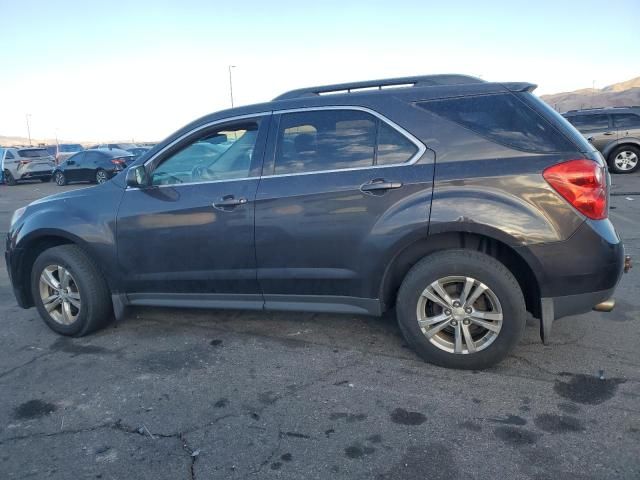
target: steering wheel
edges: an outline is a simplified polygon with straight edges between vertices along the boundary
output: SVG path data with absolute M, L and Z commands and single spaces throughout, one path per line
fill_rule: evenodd
M 201 165 L 196 165 L 192 170 L 191 175 L 193 181 L 204 180 L 204 181 L 217 180 L 218 176 L 205 166 Z
M 191 176 L 193 180 L 199 180 L 203 179 L 203 177 L 205 173 L 205 167 L 201 166 L 196 166 L 192 169 Z

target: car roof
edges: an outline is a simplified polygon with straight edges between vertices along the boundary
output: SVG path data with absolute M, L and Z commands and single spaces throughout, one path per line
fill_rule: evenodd
M 85 152 L 89 152 L 94 151 L 102 153 L 107 155 L 111 157 L 131 156 L 131 152 L 124 150 L 113 148 L 92 148 L 94 149 L 88 149 L 83 151 Z
M 206 124 L 221 120 L 301 108 L 332 106 L 356 106 L 374 108 L 393 97 L 405 102 L 425 101 L 443 98 L 465 96 L 470 95 L 530 91 L 535 89 L 536 85 L 524 82 L 510 82 L 506 83 L 490 82 L 466 75 L 452 74 L 439 75 L 415 76 L 328 85 L 298 89 L 283 93 L 271 101 L 232 108 L 219 111 L 206 115 L 187 124 L 170 136 L 152 147 L 151 152 L 158 152 L 174 138 Z

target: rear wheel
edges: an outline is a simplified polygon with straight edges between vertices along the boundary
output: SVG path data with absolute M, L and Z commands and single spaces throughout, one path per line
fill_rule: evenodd
M 70 336 L 82 336 L 102 327 L 111 319 L 112 307 L 108 287 L 104 279 L 91 259 L 76 245 L 62 245 L 44 251 L 36 260 L 32 269 L 31 284 L 32 295 L 40 316 L 51 329 L 60 334 Z
M 487 368 L 503 359 L 517 344 L 524 331 L 526 315 L 525 302 L 517 280 L 505 266 L 492 257 L 478 252 L 465 250 L 451 250 L 436 253 L 424 258 L 410 270 L 400 288 L 397 303 L 398 322 L 406 340 L 425 361 L 449 368 L 476 369 Z
M 58 186 L 63 186 L 67 184 L 67 181 L 65 176 L 63 172 L 59 171 L 55 173 L 54 177 L 55 181 Z
M 108 179 L 108 177 L 106 171 L 101 169 L 98 169 L 96 173 L 96 178 L 95 176 L 96 183 L 100 184 L 105 183 Z
M 624 145 L 617 148 L 609 155 L 609 163 L 611 170 L 615 173 L 631 173 L 638 170 L 640 166 L 640 149 L 631 145 Z
M 10 186 L 14 186 L 17 183 L 15 179 L 9 170 L 4 170 L 4 175 L 5 183 Z

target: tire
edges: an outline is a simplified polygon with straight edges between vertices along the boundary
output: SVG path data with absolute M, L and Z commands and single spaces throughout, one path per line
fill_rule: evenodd
M 63 186 L 67 184 L 67 180 L 66 177 L 63 172 L 59 171 L 54 174 L 54 178 L 55 182 L 58 186 Z
M 612 172 L 622 174 L 637 172 L 640 167 L 640 148 L 632 145 L 624 145 L 614 149 L 611 153 L 608 158 L 609 167 Z
M 52 330 L 62 335 L 80 337 L 88 334 L 106 325 L 112 319 L 112 305 L 109 290 L 105 280 L 92 260 L 77 245 L 63 245 L 48 249 L 39 255 L 33 266 L 31 274 L 31 291 L 35 305 L 42 319 Z M 56 304 L 49 314 L 42 298 L 57 298 L 48 305 Z M 44 271 L 50 272 L 52 276 L 48 276 L 48 281 L 41 280 Z M 66 283 L 60 269 L 69 273 Z M 62 297 L 58 295 L 57 290 L 63 290 Z
M 9 170 L 5 170 L 4 172 L 4 176 L 5 182 L 8 186 L 15 186 L 17 183 L 15 179 Z
M 513 350 L 523 335 L 526 321 L 526 308 L 523 294 L 515 277 L 504 265 L 492 257 L 476 251 L 458 249 L 438 252 L 423 258 L 407 274 L 399 290 L 396 307 L 398 323 L 405 339 L 421 358 L 430 363 L 448 368 L 469 369 L 484 369 L 501 361 Z M 464 305 L 446 310 L 423 295 L 436 282 L 441 281 L 451 301 L 465 298 L 462 292 L 466 279 L 475 280 L 467 296 L 471 301 L 476 288 L 482 284 L 488 288 L 470 306 Z M 477 324 L 481 315 L 488 319 L 484 324 L 490 324 L 492 331 Z M 461 339 L 461 345 L 454 340 L 456 331 Z M 423 327 L 418 324 L 418 315 L 423 316 Z M 467 342 L 464 328 L 471 337 L 471 342 Z M 435 323 L 436 318 L 450 319 Z M 469 316 L 465 311 L 465 306 L 471 309 Z M 454 353 L 457 348 L 462 353 Z M 427 337 L 427 332 L 431 335 L 431 339 Z
M 98 185 L 104 183 L 108 180 L 108 176 L 105 170 L 101 169 L 96 170 L 95 181 Z
M 41 177 L 40 180 L 43 183 L 47 183 L 51 181 L 51 177 Z

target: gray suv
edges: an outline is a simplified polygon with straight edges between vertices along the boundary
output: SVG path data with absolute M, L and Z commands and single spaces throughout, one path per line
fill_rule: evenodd
M 572 110 L 563 114 L 604 156 L 612 172 L 617 173 L 631 173 L 640 169 L 640 105 L 631 107 L 622 107 L 600 108 L 580 110 Z
M 528 312 L 539 320 L 545 342 L 556 319 L 592 310 L 611 310 L 611 298 L 625 265 L 623 245 L 608 217 L 609 176 L 602 156 L 566 120 L 531 93 L 536 86 L 523 82 L 493 83 L 462 75 L 433 75 L 313 87 L 287 92 L 269 102 L 214 113 L 188 124 L 136 160 L 125 172 L 95 187 L 63 192 L 15 210 L 7 237 L 5 259 L 17 301 L 22 308 L 36 307 L 45 324 L 62 335 L 83 336 L 126 314 L 127 306 L 148 306 L 284 310 L 379 315 L 393 308 L 407 343 L 425 360 L 448 367 L 479 369 L 493 365 L 513 350 L 522 336 Z

